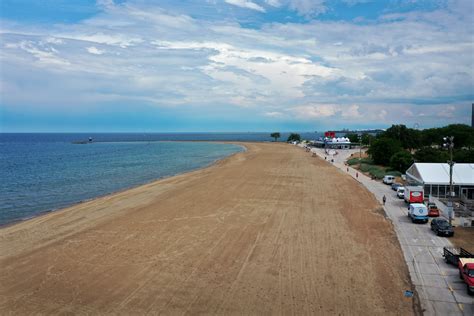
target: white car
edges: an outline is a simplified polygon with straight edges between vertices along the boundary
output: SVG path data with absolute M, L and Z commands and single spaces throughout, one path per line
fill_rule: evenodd
M 395 180 L 395 176 L 391 175 L 385 175 L 383 179 L 383 183 L 388 184 L 392 184 Z
M 405 188 L 404 187 L 400 187 L 397 189 L 397 193 L 396 193 L 398 198 L 403 199 L 404 197 Z

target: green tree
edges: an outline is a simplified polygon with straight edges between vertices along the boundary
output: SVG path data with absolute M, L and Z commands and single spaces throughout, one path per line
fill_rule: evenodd
M 367 133 L 363 133 L 365 134 L 362 134 L 361 143 L 364 145 L 369 145 L 375 140 L 375 136 L 372 135 Z
M 419 148 L 422 144 L 422 132 L 414 129 L 408 128 L 404 125 L 393 125 L 383 133 L 382 137 L 390 138 L 399 141 L 402 147 L 406 149 L 414 149 Z
M 394 154 L 390 159 L 390 167 L 395 170 L 397 170 L 403 173 L 410 167 L 413 162 L 413 158 L 411 154 L 405 150 L 403 150 Z
M 453 152 L 453 160 L 457 163 L 473 163 L 474 161 L 474 149 L 470 149 L 472 150 L 457 150 Z
M 359 142 L 359 138 L 358 134 L 352 133 L 347 133 L 349 134 L 345 134 L 345 137 L 349 138 L 350 142 L 353 143 L 357 143 Z
M 279 132 L 275 132 L 273 133 L 269 136 L 275 139 L 275 143 L 277 140 L 277 139 L 281 137 L 280 133 Z
M 454 136 L 454 148 L 470 148 L 474 147 L 474 129 L 468 125 L 460 124 L 452 124 L 442 128 L 443 135 L 440 137 L 442 138 L 446 136 Z
M 295 133 L 291 133 L 288 138 L 287 141 L 289 142 L 298 141 L 296 142 L 301 142 L 301 138 L 299 134 Z
M 375 164 L 385 165 L 389 165 L 391 157 L 397 152 L 402 151 L 402 147 L 399 141 L 389 138 L 381 138 L 374 140 L 369 149 L 368 152 L 372 157 Z
M 415 152 L 414 157 L 417 162 L 443 163 L 445 163 L 448 159 L 449 161 L 449 156 L 448 151 L 430 147 L 423 147 Z
M 468 125 L 460 124 L 452 124 L 447 126 L 439 128 L 434 128 L 426 129 L 422 131 L 422 144 L 425 146 L 431 146 L 433 145 L 442 146 L 443 142 L 443 137 L 450 136 L 454 136 L 454 144 L 455 148 L 466 148 L 470 149 L 474 147 L 474 129 Z

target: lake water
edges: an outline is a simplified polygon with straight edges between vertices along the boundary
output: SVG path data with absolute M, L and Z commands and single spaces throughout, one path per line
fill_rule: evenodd
M 238 145 L 206 142 L 175 142 L 182 140 L 269 140 L 269 134 L 220 134 L 43 134 L 0 134 L 0 225 L 36 216 L 44 212 L 61 208 L 86 200 L 149 182 L 156 179 L 167 177 L 207 166 L 218 160 L 245 149 Z M 95 141 L 89 144 L 73 144 L 74 141 L 86 140 L 90 135 Z

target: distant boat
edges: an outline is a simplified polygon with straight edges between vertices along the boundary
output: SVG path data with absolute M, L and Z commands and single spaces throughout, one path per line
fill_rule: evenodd
M 91 143 L 93 142 L 93 138 L 91 137 L 89 137 L 88 140 L 76 141 L 71 142 L 74 144 L 86 144 Z

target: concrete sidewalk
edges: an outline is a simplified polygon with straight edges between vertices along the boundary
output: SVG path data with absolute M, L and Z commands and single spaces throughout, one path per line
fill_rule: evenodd
M 345 173 L 350 175 L 367 188 L 382 203 L 382 198 L 385 194 L 387 199 L 384 208 L 388 218 L 392 221 L 402 249 L 410 274 L 413 283 L 420 298 L 422 308 L 425 315 L 474 315 L 474 297 L 467 295 L 466 286 L 461 279 L 460 281 L 457 267 L 447 264 L 442 256 L 443 252 L 443 247 L 452 245 L 448 238 L 436 236 L 431 230 L 429 224 L 413 224 L 407 215 L 407 208 L 405 202 L 397 197 L 391 187 L 380 182 L 373 180 L 354 169 L 345 165 L 345 161 L 353 153 L 358 153 L 358 150 L 337 150 L 338 154 L 333 156 L 326 156 L 324 149 L 313 149 L 319 157 L 324 158 Z

